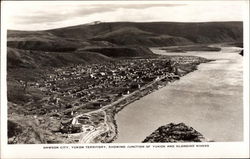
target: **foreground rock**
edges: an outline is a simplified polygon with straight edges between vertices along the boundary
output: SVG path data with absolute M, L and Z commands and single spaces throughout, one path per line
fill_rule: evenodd
M 206 140 L 203 135 L 191 127 L 189 127 L 183 123 L 181 123 L 177 124 L 171 123 L 164 126 L 159 127 L 159 128 L 146 138 L 143 142 L 144 143 L 153 143 L 162 142 L 160 143 L 169 142 L 205 142 Z

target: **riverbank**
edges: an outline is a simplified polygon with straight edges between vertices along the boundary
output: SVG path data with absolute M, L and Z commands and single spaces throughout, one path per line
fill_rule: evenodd
M 165 55 L 186 56 L 198 56 L 215 60 L 210 62 L 198 65 L 198 70 L 181 77 L 180 80 L 176 81 L 161 89 L 129 105 L 116 115 L 116 121 L 118 125 L 119 136 L 115 141 L 115 143 L 138 143 L 142 141 L 150 134 L 160 126 L 169 123 L 179 123 L 183 122 L 188 125 L 193 127 L 207 138 L 217 142 L 234 141 L 242 141 L 243 137 L 242 121 L 243 111 L 242 81 L 243 71 L 242 56 L 238 54 L 239 52 L 239 48 L 231 47 L 222 48 L 221 52 L 188 52 L 184 54 L 176 53 L 177 54 L 163 52 L 160 49 L 157 53 Z
M 180 46 L 176 46 L 162 47 L 158 49 L 164 50 L 170 53 L 174 53 L 178 52 L 181 53 L 185 53 L 189 51 L 202 51 L 200 52 L 207 51 L 217 51 L 215 52 L 221 51 L 221 48 L 219 47 L 212 46 L 206 45 L 202 44 L 204 45 L 192 45 Z
M 168 84 L 173 82 L 179 79 L 183 76 L 191 72 L 195 71 L 200 63 L 208 62 L 210 61 L 203 58 L 193 57 L 187 57 L 175 56 L 177 57 L 172 57 L 172 60 L 174 60 L 179 63 L 177 67 L 180 73 L 180 75 L 171 74 L 167 74 L 163 76 L 157 78 L 153 81 L 135 91 L 123 96 L 119 99 L 112 103 L 92 112 L 86 113 L 85 115 L 87 114 L 91 116 L 91 114 L 97 114 L 104 111 L 105 112 L 105 116 L 103 121 L 99 122 L 98 126 L 97 126 L 87 133 L 83 132 L 79 140 L 78 139 L 79 143 L 109 143 L 115 141 L 115 140 L 119 134 L 117 126 L 115 117 L 118 112 L 119 112 L 128 105 L 153 92 L 154 92 L 159 89 L 162 88 Z M 86 129 L 86 124 L 84 124 L 85 130 L 90 129 L 88 128 Z M 77 117 L 74 119 L 77 120 L 81 115 Z
M 61 68 L 65 71 L 57 70 L 63 74 L 55 74 L 58 76 L 63 76 L 63 79 L 57 78 L 55 80 L 51 79 L 44 83 L 40 81 L 30 88 L 45 91 L 50 91 L 59 96 L 51 98 L 43 98 L 40 102 L 46 106 L 47 110 L 41 108 L 41 112 L 51 112 L 43 115 L 29 115 L 21 116 L 9 111 L 10 115 L 9 120 L 18 126 L 10 127 L 9 131 L 13 130 L 17 127 L 21 127 L 22 131 L 18 131 L 13 135 L 9 134 L 9 143 L 15 144 L 16 143 L 41 143 L 101 143 L 99 142 L 107 143 L 112 142 L 116 139 L 118 132 L 115 115 L 128 105 L 135 102 L 140 99 L 172 82 L 177 80 L 181 77 L 197 69 L 198 64 L 210 61 L 203 58 L 192 56 L 158 56 L 157 58 L 149 59 L 124 60 L 116 64 L 96 65 L 93 69 L 99 70 L 99 74 L 90 74 L 90 76 L 81 76 L 80 73 L 84 74 L 85 71 L 81 72 L 84 67 L 80 66 L 68 68 Z M 91 79 L 88 84 L 84 83 L 89 89 L 84 89 L 84 87 L 78 87 L 83 83 L 76 83 L 75 80 L 84 81 L 78 78 Z M 64 86 L 68 81 L 74 81 L 71 85 L 75 88 L 68 91 L 64 91 L 65 88 L 60 87 L 63 82 Z M 30 133 L 21 133 L 29 127 L 29 131 L 34 136 L 40 134 L 35 140 L 30 140 Z M 20 107 L 12 103 L 8 103 L 10 110 Z M 34 105 L 29 102 L 25 108 L 29 108 L 32 113 L 34 110 L 29 107 Z M 68 70 L 73 75 L 74 79 L 66 79 L 73 76 L 66 76 Z M 107 71 L 100 72 L 103 66 Z M 105 81 L 105 85 L 101 82 L 97 83 L 97 81 Z M 31 122 L 23 122 L 23 118 Z M 95 83 L 95 85 L 90 85 L 90 82 Z M 46 87 L 39 87 L 44 84 Z M 36 109 L 36 114 L 40 111 Z M 61 85 L 55 85 L 56 82 Z M 38 124 L 40 128 L 38 129 Z

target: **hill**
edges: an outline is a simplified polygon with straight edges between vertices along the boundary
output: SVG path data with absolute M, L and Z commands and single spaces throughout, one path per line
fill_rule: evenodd
M 69 52 L 62 52 L 64 53 L 56 52 L 32 51 L 33 50 L 23 50 L 12 48 L 8 48 L 7 51 L 7 67 L 8 69 L 17 68 L 32 68 L 53 67 L 61 67 L 69 65 L 78 64 L 83 64 L 100 63 L 109 61 L 113 60 L 113 59 L 98 53 L 85 51 L 73 52 L 75 53 Z
M 120 47 L 110 47 L 92 48 L 87 48 L 82 50 L 92 52 L 97 52 L 106 56 L 114 58 L 127 57 L 142 57 L 155 56 L 151 51 L 150 49 L 140 46 L 124 46 Z
M 178 37 L 167 35 L 161 35 L 150 32 L 147 32 L 134 27 L 124 27 L 108 33 L 101 35 L 96 36 L 93 38 L 91 39 L 96 41 L 103 40 L 108 41 L 116 44 L 125 45 L 136 45 L 151 46 L 162 46 L 181 45 L 191 44 L 194 43 L 187 39 L 182 37 Z
M 74 51 L 78 49 L 78 48 L 90 46 L 100 47 L 115 46 L 115 45 L 110 43 L 106 41 L 90 41 L 88 40 L 84 41 L 72 38 L 66 38 L 60 37 L 48 32 L 44 31 L 21 31 L 10 30 L 8 33 L 7 42 L 7 46 L 9 47 L 26 50 L 34 50 L 52 52 L 65 52 Z
M 236 42 L 242 43 L 243 39 L 243 22 L 215 22 L 193 23 L 163 22 L 149 22 L 145 23 L 127 22 L 120 22 L 104 23 L 106 22 L 93 25 L 81 25 L 56 29 L 41 31 L 20 31 L 8 30 L 8 46 L 22 49 L 26 49 L 54 51 L 67 51 L 89 46 L 93 44 L 97 46 L 129 45 L 158 46 L 169 46 L 182 45 L 215 43 Z M 48 47 L 48 49 L 44 48 Z
M 151 56 L 154 54 L 145 47 L 168 46 L 198 45 L 212 43 L 224 43 L 228 42 L 233 43 L 242 43 L 243 31 L 242 22 L 218 22 L 196 23 L 159 22 L 135 23 L 137 22 L 114 22 L 112 23 L 100 23 L 92 25 L 88 24 L 49 30 L 39 31 L 23 31 L 9 30 L 7 39 L 8 53 L 8 68 L 23 67 L 31 68 L 44 66 L 57 67 L 64 66 L 70 64 L 77 64 L 81 63 L 86 64 L 95 62 L 97 63 L 121 57 L 140 57 Z
M 82 25 L 50 30 L 48 32 L 61 37 L 68 38 L 72 38 L 84 40 L 88 39 L 99 40 L 99 39 L 104 40 L 118 44 L 129 44 L 133 43 L 134 38 L 139 39 L 143 37 L 147 37 L 145 41 L 143 40 L 139 43 L 147 45 L 148 38 L 153 37 L 158 40 L 162 35 L 180 38 L 185 41 L 186 40 L 190 41 L 194 43 L 208 43 L 231 42 L 242 42 L 243 32 L 243 22 L 214 22 L 192 23 L 164 22 L 148 22 L 144 23 L 128 22 L 114 22 L 112 23 L 101 23 L 94 25 Z M 158 44 L 155 41 L 155 45 L 162 46 L 168 45 L 168 43 L 164 43 Z M 125 36 L 124 40 L 120 41 L 120 35 Z M 136 38 L 134 35 L 140 36 Z M 178 44 L 171 44 L 173 45 L 179 45 Z M 138 44 L 137 42 L 133 44 Z

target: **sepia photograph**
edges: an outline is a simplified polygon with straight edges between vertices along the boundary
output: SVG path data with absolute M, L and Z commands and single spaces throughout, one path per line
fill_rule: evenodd
M 247 44 L 249 29 L 244 27 L 249 23 L 247 19 L 249 0 L 236 1 L 238 0 L 222 1 L 91 1 L 7 1 L 2 4 L 3 10 L 1 14 L 6 37 L 5 42 L 5 51 L 1 48 L 1 67 L 1 84 L 1 118 L 7 128 L 2 130 L 6 136 L 1 135 L 2 142 L 8 146 L 29 145 L 84 145 L 103 145 L 115 148 L 122 148 L 124 144 L 139 144 L 143 146 L 153 144 L 189 144 L 200 143 L 205 144 L 222 143 L 245 143 L 248 138 L 247 134 L 249 122 L 249 96 L 243 91 L 246 83 L 248 88 L 249 64 L 249 44 Z

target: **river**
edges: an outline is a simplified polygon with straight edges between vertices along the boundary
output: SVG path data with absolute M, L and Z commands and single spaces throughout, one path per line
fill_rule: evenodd
M 140 143 L 149 135 L 160 126 L 171 123 L 178 123 L 182 122 L 202 133 L 207 138 L 218 142 L 237 141 L 243 141 L 243 57 L 237 53 L 239 53 L 239 48 L 231 47 L 223 47 L 220 52 L 199 52 L 175 53 L 167 53 L 164 51 L 156 48 L 152 49 L 153 52 L 158 54 L 173 55 L 193 55 L 216 60 L 211 62 L 200 64 L 197 70 L 166 86 L 130 104 L 117 114 L 116 118 L 118 129 L 118 136 L 114 143 Z

